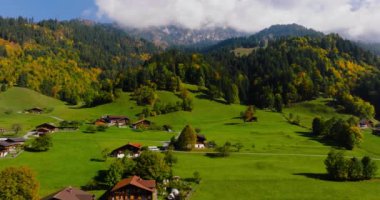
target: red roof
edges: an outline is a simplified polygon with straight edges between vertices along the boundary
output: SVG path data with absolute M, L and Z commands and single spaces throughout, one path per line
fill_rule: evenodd
M 139 148 L 140 149 L 142 145 L 138 143 L 129 143 L 126 145 L 134 146 L 132 147 Z
M 112 192 L 129 185 L 132 185 L 145 190 L 152 192 L 155 190 L 156 182 L 155 180 L 144 180 L 137 176 L 134 176 L 127 178 L 120 181 L 112 188 Z

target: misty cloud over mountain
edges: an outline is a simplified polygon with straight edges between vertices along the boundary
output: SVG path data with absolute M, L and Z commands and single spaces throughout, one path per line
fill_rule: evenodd
M 255 32 L 274 24 L 283 24 L 296 23 L 328 33 L 331 32 L 337 32 L 349 38 L 357 40 L 365 40 L 380 41 L 380 29 L 377 25 L 380 20 L 380 0 L 304 0 L 300 1 L 296 0 L 95 0 L 98 7 L 98 15 L 108 18 L 115 21 L 122 26 L 128 27 L 141 28 L 156 26 L 179 25 L 187 28 L 196 29 L 207 27 L 229 27 L 234 28 L 240 31 Z

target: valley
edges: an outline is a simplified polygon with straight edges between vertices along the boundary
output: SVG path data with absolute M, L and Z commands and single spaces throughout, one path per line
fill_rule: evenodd
M 0 160 L 0 168 L 11 166 L 29 166 L 36 174 L 41 184 L 40 196 L 45 196 L 65 186 L 81 187 L 85 185 L 101 170 L 106 170 L 112 159 L 105 162 L 95 161 L 101 158 L 101 150 L 105 148 L 113 149 L 128 142 L 134 142 L 149 146 L 161 146 L 163 141 L 168 141 L 187 124 L 201 129 L 201 133 L 205 135 L 209 141 L 215 141 L 218 145 L 228 141 L 233 143 L 240 142 L 244 145 L 240 152 L 232 153 L 230 157 L 224 158 L 212 158 L 205 156 L 205 152 L 200 151 L 188 152 L 175 152 L 179 162 L 173 166 L 173 174 L 184 178 L 192 176 L 193 172 L 197 171 L 201 174 L 202 180 L 196 187 L 191 199 L 242 198 L 246 197 L 264 199 L 304 198 L 319 199 L 320 195 L 326 194 L 324 199 L 356 199 L 362 197 L 364 190 L 366 199 L 377 199 L 376 189 L 380 183 L 377 179 L 361 182 L 335 182 L 324 180 L 324 160 L 331 147 L 313 139 L 310 135 L 310 129 L 288 124 L 283 115 L 269 110 L 257 110 L 258 122 L 246 123 L 236 117 L 246 108 L 240 105 L 225 105 L 211 100 L 194 98 L 194 109 L 191 113 L 183 111 L 147 118 L 158 124 L 169 124 L 173 126 L 174 133 L 162 131 L 149 131 L 137 132 L 127 128 L 121 128 L 111 127 L 104 132 L 88 133 L 83 133 L 86 124 L 80 130 L 73 132 L 61 132 L 53 133 L 53 147 L 49 151 L 40 153 L 30 152 L 23 152 L 16 158 L 6 158 Z M 60 101 L 39 94 L 24 88 L 12 88 L 1 94 L 2 110 L 12 108 L 15 112 L 0 119 L 7 119 L 7 124 L 20 123 L 25 127 L 24 131 L 43 122 L 58 122 L 48 116 L 55 116 L 68 120 L 79 120 L 88 122 L 106 114 L 121 114 L 135 117 L 143 108 L 130 99 L 129 93 L 124 93 L 116 102 L 92 108 L 73 108 Z M 310 127 L 311 120 L 316 114 L 327 117 L 338 116 L 334 109 L 325 105 L 328 99 L 319 99 L 284 109 L 284 113 L 293 112 L 301 116 L 301 124 Z M 380 156 L 378 146 L 380 138 L 365 130 L 363 145 L 353 151 L 347 151 L 346 154 L 355 156 L 370 155 L 380 164 Z M 52 112 L 39 115 L 20 114 L 16 111 L 35 106 L 48 106 L 54 108 Z M 159 96 L 168 100 L 177 98 L 174 94 L 162 91 L 158 91 Z M 105 191 L 90 191 L 100 198 Z M 10 101 L 15 94 L 20 98 Z M 28 102 L 23 102 L 23 98 L 28 98 Z

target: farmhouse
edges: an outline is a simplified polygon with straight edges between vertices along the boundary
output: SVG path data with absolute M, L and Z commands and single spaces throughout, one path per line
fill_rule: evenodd
M 13 154 L 17 153 L 22 145 L 24 144 L 25 140 L 26 139 L 20 138 L 10 138 L 4 141 L 0 141 L 0 157 L 5 157 L 9 154 Z
M 134 199 L 151 200 L 157 200 L 156 180 L 145 180 L 137 176 L 133 176 L 126 179 L 124 179 L 117 183 L 111 190 L 108 197 L 108 200 Z
M 40 108 L 36 107 L 34 108 L 33 108 L 25 110 L 26 113 L 36 114 L 40 114 L 43 113 L 44 110 Z
M 45 123 L 40 125 L 39 124 L 36 128 L 38 134 L 40 130 L 42 134 L 43 133 L 46 133 L 47 130 L 50 134 L 51 133 L 58 131 L 58 127 L 57 127 L 54 125 L 49 123 Z
M 106 115 L 108 116 L 101 118 L 110 126 L 114 125 L 117 126 L 125 126 L 129 124 L 130 123 L 130 119 L 128 117 L 124 116 L 120 116 Z
M 97 119 L 94 123 L 94 125 L 99 126 L 106 126 L 107 124 L 107 122 L 103 119 Z
M 151 121 L 144 119 L 137 121 L 136 122 L 132 124 L 132 128 L 135 129 L 144 128 L 148 128 L 152 123 Z
M 110 155 L 114 157 L 120 158 L 124 158 L 125 156 L 130 157 L 138 157 L 140 154 L 142 145 L 141 144 L 133 143 L 129 143 L 116 149 L 112 151 Z M 126 151 L 128 154 L 129 155 L 125 155 Z
M 196 149 L 201 149 L 205 148 L 205 144 L 206 138 L 204 135 L 198 134 L 197 135 L 197 140 L 195 146 Z
M 95 195 L 93 195 L 82 190 L 70 187 L 67 187 L 55 193 L 43 198 L 42 200 L 95 200 Z

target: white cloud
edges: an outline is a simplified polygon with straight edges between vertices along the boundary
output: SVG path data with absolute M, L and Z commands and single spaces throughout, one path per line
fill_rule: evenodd
M 343 35 L 353 39 L 363 39 L 380 41 L 380 28 L 376 26 L 380 21 L 380 0 L 95 0 L 98 7 L 98 14 L 115 21 L 123 26 L 135 27 L 140 28 L 152 26 L 179 25 L 189 28 L 197 28 L 217 26 L 226 26 L 238 29 L 244 31 L 255 32 L 274 24 L 283 24 L 296 23 L 325 32 L 338 32 Z

